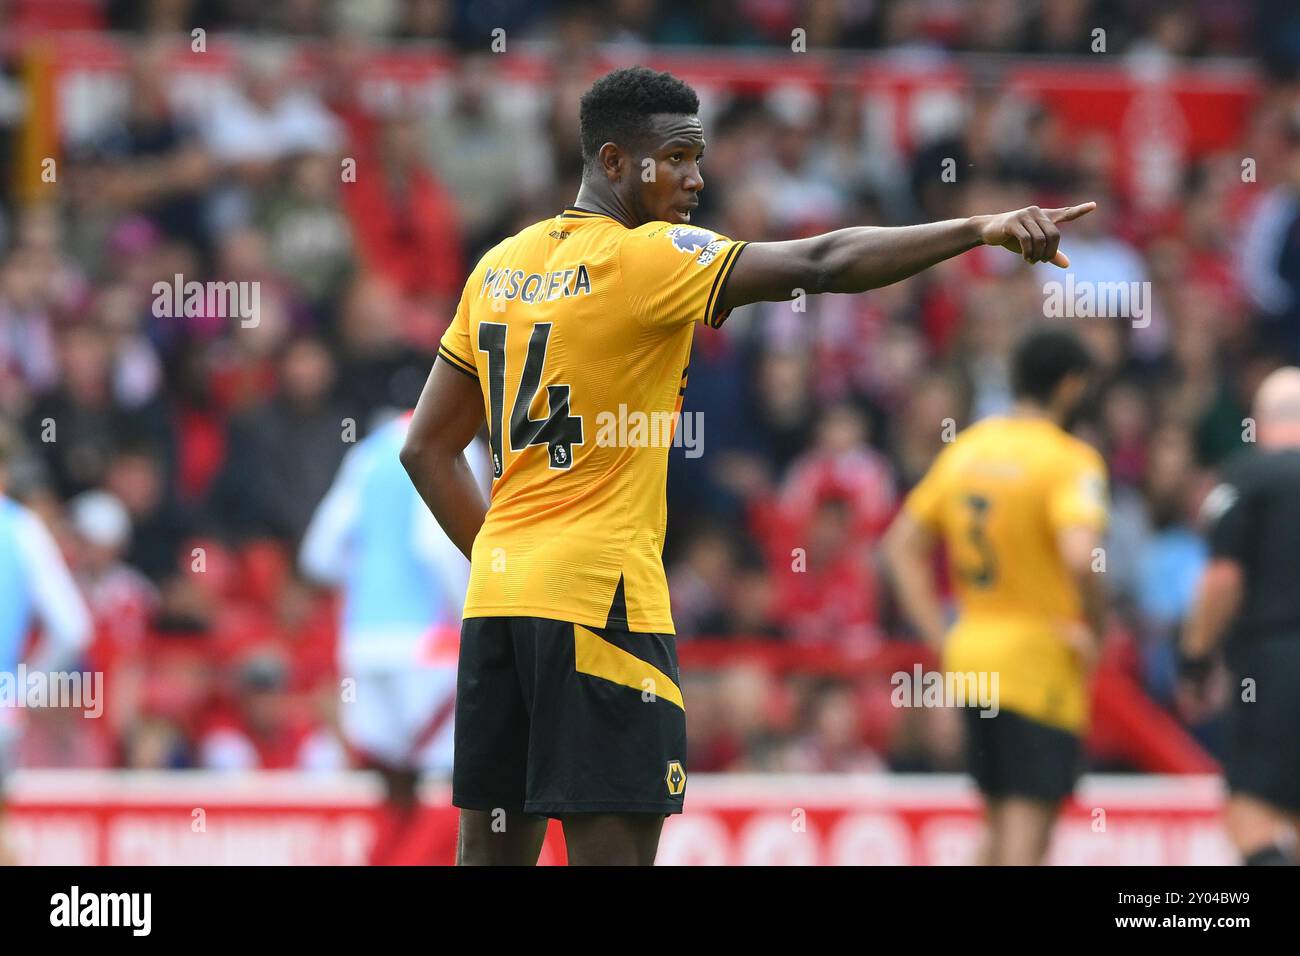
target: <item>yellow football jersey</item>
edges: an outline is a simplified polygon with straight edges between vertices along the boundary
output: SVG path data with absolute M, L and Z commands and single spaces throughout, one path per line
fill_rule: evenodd
M 727 316 L 716 308 L 728 275 L 744 245 L 694 225 L 652 222 L 631 230 L 610 217 L 572 207 L 551 219 L 530 226 L 486 252 L 471 274 L 438 352 L 441 359 L 479 381 L 489 428 L 494 478 L 488 514 L 474 544 L 464 617 L 529 616 L 639 632 L 674 633 L 662 556 L 666 519 L 667 456 L 676 434 L 695 326 L 702 321 L 717 328 Z
M 907 513 L 944 540 L 960 613 L 944 645 L 944 667 L 946 671 L 998 673 L 998 706 L 1045 723 L 1079 732 L 1087 719 L 1086 683 L 1078 659 L 1060 636 L 1061 623 L 1081 618 L 1080 595 L 1057 549 L 1057 532 L 1070 526 L 1084 526 L 1102 531 L 1107 523 L 1106 470 L 1098 452 L 1046 419 L 999 418 L 986 420 L 964 431 L 937 457 L 929 472 L 904 502 Z

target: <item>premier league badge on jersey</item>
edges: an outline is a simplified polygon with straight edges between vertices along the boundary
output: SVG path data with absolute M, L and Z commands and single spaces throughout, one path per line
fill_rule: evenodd
M 693 253 L 715 241 L 717 235 L 707 230 L 686 226 L 675 226 L 667 230 L 667 234 L 672 240 L 674 246 L 682 252 Z
M 674 246 L 682 252 L 691 253 L 699 252 L 695 262 L 701 266 L 708 265 L 727 243 L 708 230 L 687 226 L 673 226 L 665 233 L 672 239 Z

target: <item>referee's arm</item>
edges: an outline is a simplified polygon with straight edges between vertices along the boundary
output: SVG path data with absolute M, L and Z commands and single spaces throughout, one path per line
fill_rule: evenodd
M 1191 724 L 1200 723 L 1221 706 L 1212 685 L 1216 648 L 1241 606 L 1244 592 L 1243 565 L 1233 557 L 1215 556 L 1209 562 L 1202 574 L 1192 606 L 1183 628 L 1178 655 L 1178 670 L 1179 680 L 1175 698 L 1180 716 Z
M 1231 623 L 1240 611 L 1244 596 L 1244 564 L 1255 536 L 1250 490 L 1252 483 L 1241 474 L 1216 486 L 1206 498 L 1201 510 L 1201 519 L 1207 527 L 1210 559 L 1199 581 L 1195 597 L 1181 636 L 1180 655 L 1187 671 L 1203 673 L 1208 670 L 1209 659 Z
M 1244 592 L 1244 577 L 1242 565 L 1234 558 L 1221 556 L 1211 559 L 1201 576 L 1194 601 L 1182 634 L 1182 656 L 1189 661 L 1203 661 L 1212 654 L 1231 621 L 1235 618 L 1240 608 Z
M 1208 527 L 1210 559 L 1200 578 L 1193 601 L 1182 631 L 1178 655 L 1179 685 L 1176 697 L 1179 710 L 1185 720 L 1196 723 L 1206 718 L 1215 705 L 1211 683 L 1217 647 L 1242 607 L 1245 590 L 1245 561 L 1251 545 L 1253 510 L 1244 499 L 1249 497 L 1237 483 L 1226 481 L 1210 493 L 1202 506 L 1201 518 Z

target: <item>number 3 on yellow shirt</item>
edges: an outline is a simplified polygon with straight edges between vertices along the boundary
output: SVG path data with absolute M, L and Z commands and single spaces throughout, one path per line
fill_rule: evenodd
M 974 552 L 974 561 L 959 561 L 954 563 L 959 574 L 971 587 L 986 588 L 993 586 L 997 578 L 997 563 L 994 551 L 986 532 L 991 503 L 986 496 L 968 493 L 963 499 L 969 521 L 967 526 L 965 539 Z

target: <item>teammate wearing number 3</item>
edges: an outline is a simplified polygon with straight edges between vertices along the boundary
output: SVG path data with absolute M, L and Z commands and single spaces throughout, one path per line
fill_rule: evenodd
M 985 801 L 986 836 L 981 863 L 1029 866 L 1043 862 L 1060 804 L 1073 790 L 1081 760 L 1080 736 L 1087 719 L 1087 679 L 1098 653 L 1104 629 L 1104 597 L 1100 539 L 1107 521 L 1106 469 L 1100 453 L 1065 430 L 1087 392 L 1092 358 L 1080 341 L 1064 329 L 1048 327 L 1031 331 L 1014 349 L 1012 374 L 1016 403 L 1009 416 L 987 419 L 962 432 L 940 454 L 908 498 L 883 543 L 901 605 L 925 640 L 942 652 L 944 672 L 968 675 L 998 690 L 993 708 L 965 710 L 969 768 Z M 932 552 L 939 540 L 945 543 L 959 608 L 956 623 L 945 633 L 944 616 L 932 583 Z
M 580 121 L 585 176 L 573 206 L 501 242 L 485 254 L 470 275 L 414 415 L 401 458 L 415 485 L 450 538 L 472 559 L 464 616 L 457 698 L 453 801 L 460 810 L 458 863 L 535 864 L 549 817 L 562 820 L 570 863 L 653 863 L 664 816 L 682 811 L 687 781 L 685 718 L 662 555 L 668 444 L 662 440 L 615 446 L 598 435 L 597 416 L 640 412 L 652 423 L 681 409 L 695 329 L 720 327 L 734 307 L 757 301 L 786 301 L 805 293 L 860 292 L 897 281 L 982 244 L 1005 246 L 1030 261 L 1068 265 L 1056 226 L 1094 208 L 1037 209 L 898 228 L 848 228 L 796 241 L 754 244 L 732 239 L 690 222 L 704 182 L 700 168 L 706 145 L 695 92 L 673 76 L 638 67 L 606 74 L 582 97 Z M 491 505 L 485 504 L 460 453 L 486 421 L 493 461 Z

